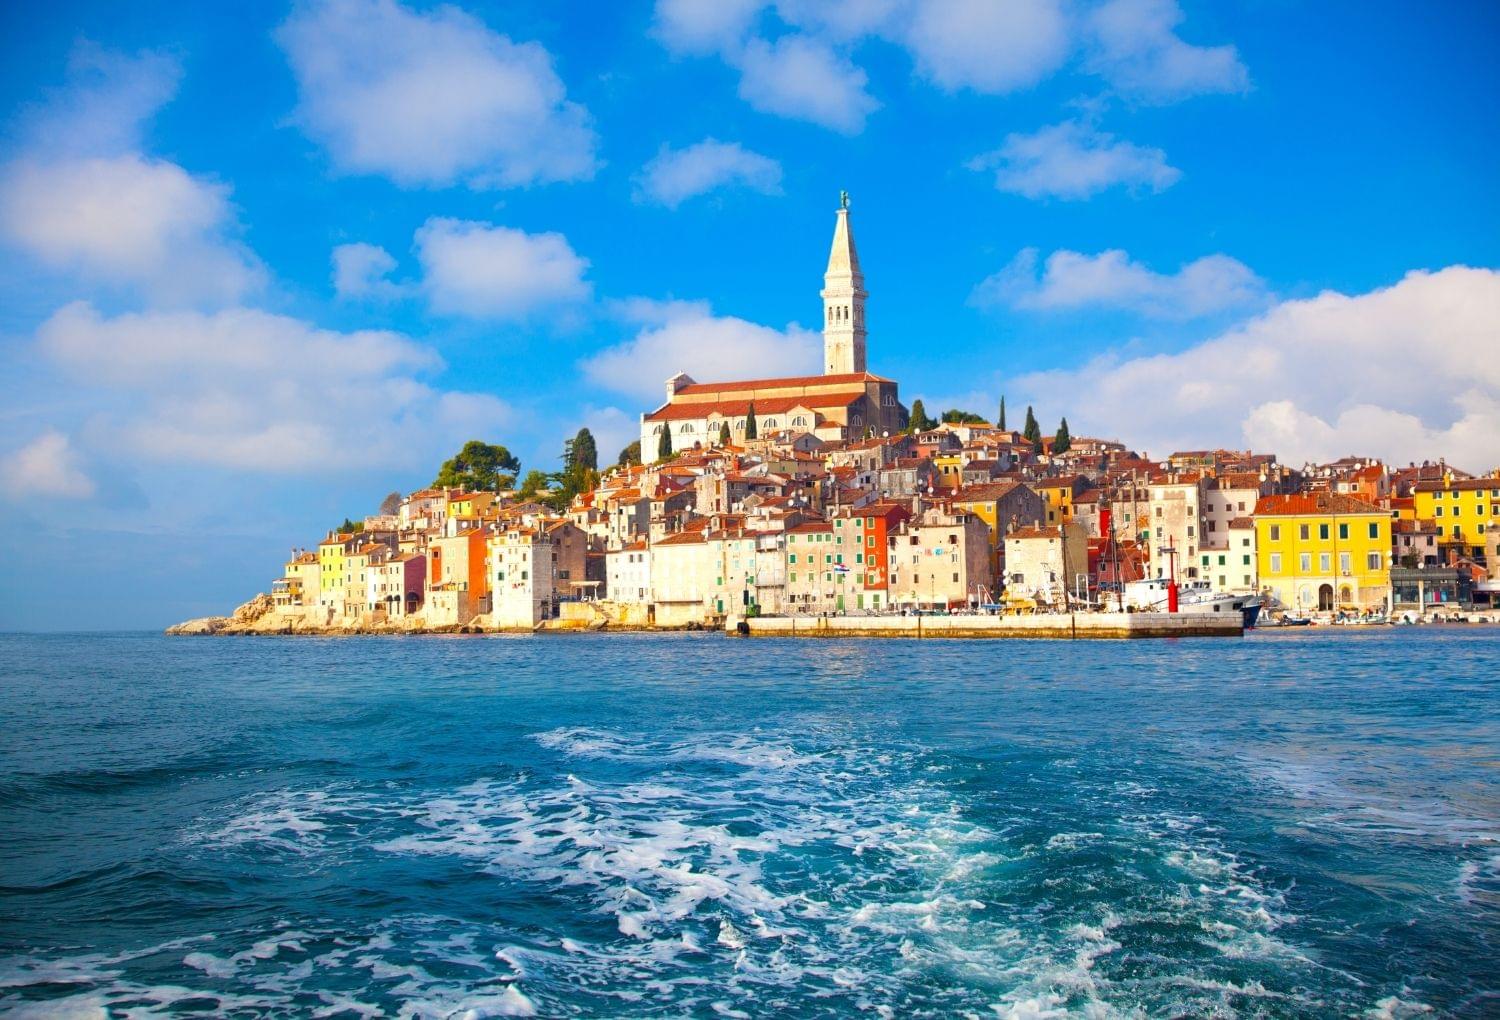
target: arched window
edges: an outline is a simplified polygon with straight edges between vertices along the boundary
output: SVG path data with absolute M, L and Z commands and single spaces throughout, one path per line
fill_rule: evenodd
M 745 423 L 743 419 L 737 419 L 732 423 L 732 428 L 736 431 L 744 431 L 745 427 Z
M 856 413 L 851 415 L 850 421 L 851 425 L 861 425 L 863 422 L 862 415 Z
M 794 427 L 805 427 L 807 424 L 806 417 L 800 415 L 792 418 L 791 425 Z
M 763 423 L 763 427 L 767 429 L 773 429 L 777 428 L 777 421 L 773 418 L 766 418 Z
M 685 422 L 680 427 L 679 431 L 683 434 L 691 433 L 696 430 L 691 422 Z
M 652 435 L 659 435 L 663 432 L 663 427 L 660 423 L 653 428 Z

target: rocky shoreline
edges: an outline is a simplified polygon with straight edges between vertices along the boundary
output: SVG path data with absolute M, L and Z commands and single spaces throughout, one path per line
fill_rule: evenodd
M 616 633 L 714 629 L 693 625 L 678 627 L 642 626 L 600 620 L 549 619 L 532 627 L 493 626 L 480 616 L 466 624 L 431 625 L 418 615 L 393 620 L 343 620 L 328 624 L 320 624 L 309 620 L 305 615 L 285 613 L 277 610 L 268 594 L 262 593 L 240 606 L 230 616 L 211 616 L 191 619 L 165 628 L 165 634 L 173 636 L 335 636 L 390 635 L 513 634 L 551 632 L 570 633 L 610 631 Z

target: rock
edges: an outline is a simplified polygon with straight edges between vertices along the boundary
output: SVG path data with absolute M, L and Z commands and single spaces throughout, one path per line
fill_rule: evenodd
M 167 628 L 166 635 L 211 635 L 221 633 L 234 622 L 230 617 L 212 616 L 185 621 Z
M 254 623 L 273 611 L 274 605 L 271 596 L 265 593 L 261 593 L 239 607 L 233 612 L 233 617 L 236 622 L 246 624 Z

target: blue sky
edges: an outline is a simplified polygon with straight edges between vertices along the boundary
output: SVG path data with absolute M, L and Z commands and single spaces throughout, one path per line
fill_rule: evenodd
M 0 493 L 9 514 L 0 628 L 140 627 L 225 609 L 268 585 L 287 549 L 430 479 L 439 459 L 470 437 L 506 443 L 530 466 L 553 468 L 564 436 L 587 424 L 610 459 L 676 369 L 704 379 L 814 370 L 821 278 L 838 190 L 848 189 L 868 286 L 871 368 L 901 381 L 904 398 L 992 413 L 998 399 L 1165 456 L 1173 446 L 1256 446 L 1294 461 L 1360 452 L 1402 461 L 1445 456 L 1474 471 L 1500 465 L 1500 148 L 1499 10 L 1492 4 L 1348 4 L 889 0 L 437 5 L 347 0 L 310 5 L 7 5 L 0 65 L 0 343 L 5 344 Z

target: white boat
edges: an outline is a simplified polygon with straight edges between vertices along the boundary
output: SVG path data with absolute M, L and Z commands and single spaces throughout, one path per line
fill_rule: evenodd
M 1255 626 L 1262 606 L 1261 598 L 1256 595 L 1239 595 L 1214 591 L 1207 581 L 1198 580 L 1178 583 L 1178 612 L 1185 614 L 1215 614 L 1240 613 L 1247 629 Z M 1127 583 L 1124 590 L 1124 599 L 1128 607 L 1138 610 L 1164 612 L 1168 607 L 1168 578 L 1155 578 Z

